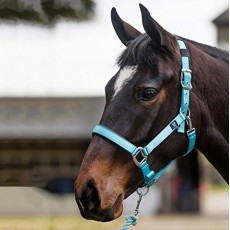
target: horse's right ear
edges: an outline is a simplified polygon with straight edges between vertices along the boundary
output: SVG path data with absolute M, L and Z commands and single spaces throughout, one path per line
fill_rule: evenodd
M 168 32 L 164 29 L 151 17 L 150 13 L 147 9 L 146 7 L 145 7 L 141 4 L 139 4 L 142 16 L 142 20 L 144 28 L 147 34 L 148 34 L 152 41 L 152 44 L 156 47 L 163 47 L 167 49 L 170 53 L 174 53 L 174 42 L 173 35 Z
M 111 11 L 111 18 L 113 26 L 119 38 L 124 45 L 127 46 L 128 42 L 132 41 L 133 40 L 141 34 L 140 32 L 130 25 L 121 19 L 117 13 L 116 9 L 113 7 Z

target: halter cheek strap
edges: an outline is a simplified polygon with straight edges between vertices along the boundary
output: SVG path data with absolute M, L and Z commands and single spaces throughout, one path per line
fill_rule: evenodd
M 190 117 L 189 104 L 189 95 L 192 88 L 191 81 L 191 71 L 189 68 L 189 60 L 187 50 L 185 45 L 182 40 L 178 39 L 178 43 L 180 48 L 181 56 L 181 68 L 182 66 L 181 75 L 182 94 L 181 97 L 181 105 L 180 110 L 177 116 L 173 119 L 169 123 L 157 136 L 153 138 L 151 142 L 144 147 L 138 147 L 133 144 L 124 138 L 107 127 L 100 125 L 96 125 L 92 132 L 93 134 L 99 135 L 103 137 L 117 145 L 129 153 L 133 158 L 134 162 L 140 169 L 143 175 L 145 183 L 143 184 L 149 187 L 156 182 L 173 161 L 170 162 L 160 170 L 157 173 L 150 169 L 147 159 L 148 155 L 156 148 L 170 135 L 175 131 L 179 133 L 186 134 L 188 138 L 188 151 L 183 155 L 187 155 L 195 146 L 196 135 L 195 128 L 193 128 Z M 186 127 L 188 128 L 186 132 Z

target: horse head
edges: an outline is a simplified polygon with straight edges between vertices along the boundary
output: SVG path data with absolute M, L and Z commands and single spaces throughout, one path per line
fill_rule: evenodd
M 109 81 L 105 87 L 106 103 L 100 124 L 104 125 L 131 142 L 137 146 L 145 146 L 154 137 L 177 115 L 180 108 L 181 94 L 181 58 L 176 36 L 173 35 L 164 29 L 153 19 L 148 11 L 144 6 L 140 5 L 143 25 L 146 33 L 143 34 L 121 19 L 113 7 L 111 13 L 112 23 L 117 34 L 121 41 L 126 47 L 124 51 L 118 59 L 119 70 Z M 120 216 L 123 210 L 122 201 L 135 191 L 143 182 L 143 177 L 140 170 L 133 161 L 131 156 L 124 150 L 110 141 L 98 135 L 94 135 L 92 140 L 84 157 L 75 186 L 75 190 L 76 200 L 83 217 L 100 221 L 110 221 Z M 188 141 L 186 135 L 175 132 L 158 146 L 148 158 L 148 162 L 151 168 L 156 173 L 171 161 L 185 154 L 188 146 Z

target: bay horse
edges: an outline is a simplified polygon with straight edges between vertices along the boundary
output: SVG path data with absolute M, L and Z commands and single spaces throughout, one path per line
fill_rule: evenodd
M 112 23 L 119 38 L 126 48 L 117 61 L 119 68 L 118 72 L 110 79 L 105 88 L 106 102 L 103 114 L 98 127 L 107 132 L 107 136 L 96 130 L 91 142 L 86 152 L 75 183 L 75 195 L 81 214 L 85 218 L 103 222 L 112 220 L 119 217 L 123 210 L 122 201 L 133 193 L 137 188 L 143 184 L 145 179 L 140 169 L 136 166 L 144 160 L 149 166 L 151 172 L 161 172 L 169 163 L 185 154 L 189 144 L 188 136 L 177 131 L 173 132 L 153 150 L 146 161 L 142 147 L 146 145 L 166 127 L 179 129 L 176 122 L 170 123 L 180 110 L 183 89 L 190 94 L 188 115 L 184 115 L 190 118 L 196 131 L 195 149 L 200 151 L 217 170 L 228 183 L 229 172 L 228 135 L 228 70 L 229 64 L 228 52 L 203 44 L 173 35 L 160 26 L 151 16 L 148 10 L 140 4 L 143 26 L 146 33 L 143 34 L 121 19 L 113 7 L 111 13 Z M 186 49 L 178 46 L 178 38 L 183 41 L 189 56 L 190 69 L 184 72 L 192 72 L 192 87 L 186 87 L 182 84 L 181 75 L 181 58 Z M 137 152 L 142 159 L 134 161 L 122 145 L 123 141 L 128 145 L 141 146 L 141 151 Z M 184 122 L 185 130 L 190 125 Z M 113 138 L 108 137 L 110 134 Z M 115 141 L 116 137 L 119 141 Z

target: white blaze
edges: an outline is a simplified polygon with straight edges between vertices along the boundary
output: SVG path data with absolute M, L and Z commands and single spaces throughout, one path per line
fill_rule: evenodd
M 116 96 L 119 91 L 121 91 L 122 88 L 127 84 L 129 80 L 131 80 L 135 73 L 137 68 L 137 66 L 129 66 L 125 67 L 121 69 L 114 85 L 114 92 L 113 99 Z

